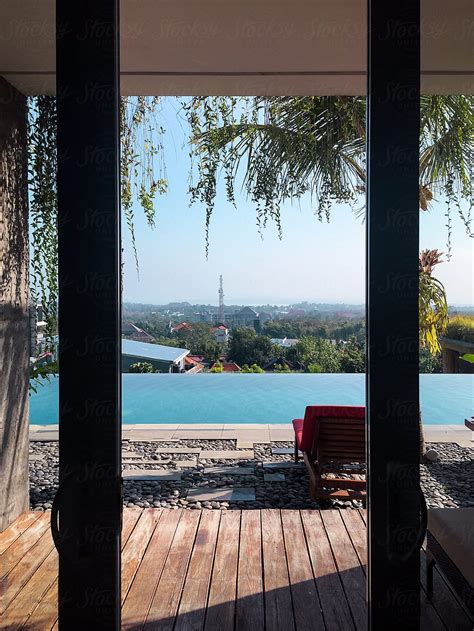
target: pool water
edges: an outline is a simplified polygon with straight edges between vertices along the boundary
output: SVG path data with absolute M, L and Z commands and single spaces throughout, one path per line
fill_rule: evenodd
M 192 375 L 170 374 L 123 374 L 123 405 L 122 416 L 124 424 L 152 423 L 289 423 L 293 418 L 302 416 L 307 404 L 363 405 L 365 400 L 365 376 L 360 374 L 204 374 Z M 463 424 L 465 418 L 474 414 L 474 375 L 429 374 L 420 376 L 420 396 L 423 422 L 427 424 Z M 30 396 L 30 423 L 46 425 L 58 423 L 58 379 L 54 377 Z

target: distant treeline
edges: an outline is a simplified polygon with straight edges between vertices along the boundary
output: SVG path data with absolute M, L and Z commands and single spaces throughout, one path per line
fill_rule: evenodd
M 328 320 L 322 321 L 316 318 L 300 318 L 298 319 L 285 319 L 268 321 L 264 324 L 262 333 L 272 338 L 300 338 L 304 336 L 310 336 L 322 339 L 349 340 L 354 337 L 361 342 L 365 337 L 365 322 L 363 319 L 340 321 L 342 320 Z

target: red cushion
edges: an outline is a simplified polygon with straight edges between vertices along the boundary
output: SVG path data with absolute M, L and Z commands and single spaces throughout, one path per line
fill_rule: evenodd
M 295 438 L 297 442 L 299 448 L 300 448 L 303 429 L 303 425 L 304 421 L 303 419 L 294 419 L 292 422 L 294 428 L 295 434 Z
M 304 419 L 297 419 L 293 420 L 293 425 L 295 432 L 295 436 L 298 446 L 301 451 L 311 451 L 316 421 L 317 418 L 326 417 L 324 418 L 333 417 L 346 418 L 365 419 L 365 407 L 361 406 L 307 406 Z

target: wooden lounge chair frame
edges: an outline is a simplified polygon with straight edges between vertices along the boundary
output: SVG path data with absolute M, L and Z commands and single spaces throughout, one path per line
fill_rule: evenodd
M 344 500 L 361 499 L 365 505 L 366 491 L 365 469 L 366 457 L 365 432 L 365 419 L 355 418 L 347 418 L 342 416 L 316 417 L 311 451 L 303 451 L 303 458 L 309 473 L 310 483 L 310 497 L 315 500 L 322 499 L 335 499 Z M 295 437 L 295 462 L 298 462 L 298 444 Z

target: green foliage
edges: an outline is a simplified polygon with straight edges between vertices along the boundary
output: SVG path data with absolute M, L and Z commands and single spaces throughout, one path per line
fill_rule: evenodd
M 461 356 L 461 359 L 469 363 L 474 364 L 474 354 L 465 354 Z
M 365 344 L 358 342 L 355 338 L 351 338 L 347 343 L 340 345 L 341 359 L 340 364 L 341 372 L 348 373 L 365 373 Z
M 222 373 L 223 371 L 223 366 L 221 362 L 216 362 L 210 370 L 211 373 Z
M 181 329 L 177 334 L 179 344 L 190 350 L 191 354 L 198 355 L 203 355 L 206 361 L 213 362 L 219 358 L 223 351 L 223 346 L 217 342 L 211 332 L 211 327 L 205 323 L 193 323 L 191 330 L 185 329 Z
M 309 335 L 309 336 L 327 339 L 347 340 L 354 336 L 359 340 L 363 341 L 365 337 L 365 324 L 363 319 L 340 320 L 342 319 L 323 320 L 321 315 L 317 315 L 310 317 L 307 316 L 296 318 L 266 321 L 263 327 L 263 334 L 273 338 L 278 338 L 282 339 L 286 337 L 294 339 Z
M 433 373 L 442 373 L 442 354 L 439 352 L 433 355 L 428 348 L 420 348 L 419 363 L 419 370 L 420 374 Z
M 327 340 L 304 336 L 296 345 L 287 351 L 287 356 L 290 361 L 296 362 L 304 366 L 308 371 L 313 372 L 336 373 L 341 371 L 341 354 L 339 348 Z
M 39 96 L 29 99 L 28 124 L 28 135 L 29 157 L 28 165 L 29 181 L 29 204 L 31 239 L 31 290 L 35 302 L 42 304 L 46 327 L 47 350 L 52 350 L 52 337 L 57 331 L 58 269 L 57 208 L 57 186 L 56 182 L 57 164 L 56 135 L 57 125 L 56 98 L 49 96 Z
M 58 280 L 57 275 L 58 256 L 57 251 L 57 156 L 56 137 L 57 127 L 56 98 L 51 96 L 35 96 L 28 99 L 28 138 L 29 152 L 28 161 L 31 237 L 32 292 L 35 300 L 42 303 L 47 325 L 46 335 L 48 339 L 56 333 Z M 155 115 L 159 102 L 158 97 L 125 97 L 121 99 L 120 116 L 121 148 L 121 187 L 122 209 L 130 232 L 138 270 L 138 261 L 134 230 L 133 203 L 135 199 L 139 202 L 150 226 L 154 226 L 155 217 L 154 202 L 155 195 L 165 193 L 167 188 L 161 142 L 156 143 L 154 139 L 165 131 L 156 124 Z
M 419 272 L 419 316 L 420 344 L 421 348 L 427 348 L 434 356 L 440 351 L 439 336 L 445 332 L 448 321 L 448 307 L 445 289 L 441 282 L 432 275 L 433 268 L 438 264 L 442 262 L 440 253 L 436 250 L 425 250 L 420 253 Z
M 259 366 L 265 366 L 275 355 L 279 349 L 273 345 L 269 337 L 263 336 L 258 336 L 253 329 L 245 327 L 237 328 L 232 331 L 232 337 L 229 343 L 228 352 L 228 358 L 241 366 L 246 364 L 250 367 L 253 363 Z
M 457 316 L 450 317 L 447 326 L 445 333 L 446 337 L 471 343 L 474 343 L 474 316 L 465 316 L 455 315 Z
M 154 229 L 156 214 L 154 204 L 156 194 L 165 194 L 167 190 L 167 184 L 162 143 L 155 140 L 164 133 L 164 129 L 156 122 L 156 114 L 160 101 L 160 97 L 137 96 L 139 97 L 122 97 L 120 102 L 121 180 L 121 204 L 126 223 L 130 233 L 137 269 L 139 265 L 135 236 L 133 206 L 134 200 L 138 201 L 143 211 L 149 226 Z
M 333 203 L 363 204 L 361 197 L 365 190 L 365 98 L 343 96 L 315 97 L 195 97 L 183 105 L 191 130 L 191 156 L 195 163 L 198 180 L 190 185 L 191 202 L 199 201 L 206 207 L 206 252 L 209 245 L 209 226 L 215 203 L 218 174 L 223 170 L 228 201 L 235 204 L 235 187 L 241 183 L 249 199 L 255 204 L 257 225 L 261 233 L 270 218 L 281 232 L 280 207 L 287 200 L 294 201 L 309 193 L 317 218 L 329 220 L 331 207 Z M 450 251 L 451 225 L 451 208 L 456 208 L 468 234 L 472 234 L 472 221 L 469 213 L 464 213 L 460 206 L 461 199 L 469 203 L 472 195 L 472 97 L 456 95 L 421 96 L 420 157 L 420 209 L 426 211 L 436 192 L 444 195 L 447 201 L 448 256 Z
M 281 363 L 281 364 L 278 363 L 274 365 L 273 370 L 274 372 L 283 373 L 291 373 L 292 371 L 285 363 Z
M 156 372 L 151 363 L 147 362 L 138 362 L 131 364 L 129 367 L 129 372 L 132 373 L 152 373 Z
M 58 366 L 57 362 L 52 362 L 39 365 L 36 363 L 32 363 L 30 367 L 30 393 L 32 392 L 36 393 L 38 391 L 38 387 L 44 386 L 46 382 L 50 382 L 50 377 L 58 374 Z
M 259 366 L 255 363 L 250 366 L 248 364 L 244 364 L 241 368 L 241 372 L 246 373 L 264 373 L 265 371 Z

